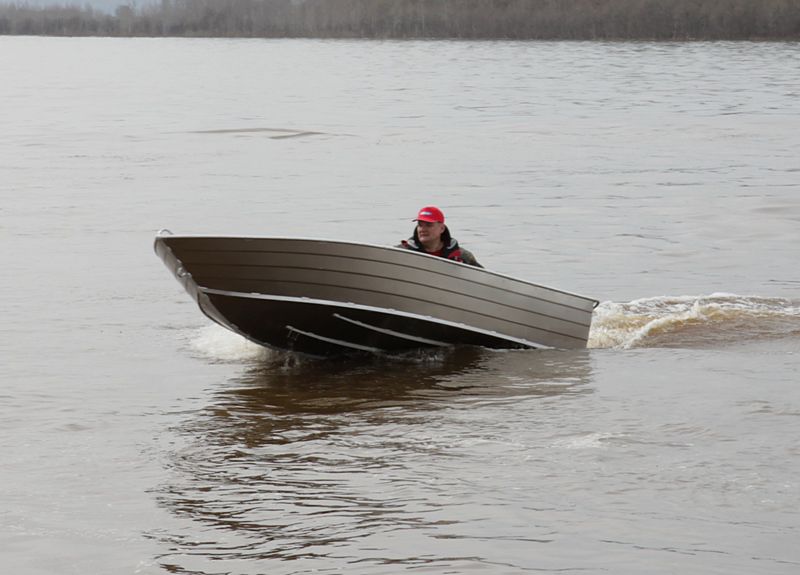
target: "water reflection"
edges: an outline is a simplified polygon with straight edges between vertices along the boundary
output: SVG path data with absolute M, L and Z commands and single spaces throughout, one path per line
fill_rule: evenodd
M 445 537 L 448 526 L 469 521 L 445 502 L 456 491 L 473 498 L 459 477 L 481 463 L 474 459 L 504 452 L 514 440 L 513 427 L 506 427 L 520 408 L 535 421 L 533 411 L 589 394 L 590 355 L 587 351 L 503 352 L 461 348 L 444 354 L 354 362 L 311 362 L 287 367 L 281 361 L 255 365 L 220 388 L 211 404 L 175 430 L 185 444 L 170 455 L 171 481 L 156 491 L 157 502 L 185 521 L 183 532 L 151 535 L 167 542 L 172 550 L 159 559 L 166 570 L 184 573 L 263 572 L 265 560 L 357 562 L 369 573 L 378 565 L 412 565 L 438 561 L 436 553 L 423 560 L 415 544 L 421 530 L 429 533 L 424 540 Z

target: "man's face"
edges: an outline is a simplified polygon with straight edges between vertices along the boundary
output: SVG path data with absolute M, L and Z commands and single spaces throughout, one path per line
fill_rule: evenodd
M 418 237 L 423 244 L 432 244 L 438 242 L 442 233 L 444 232 L 445 227 L 444 223 L 436 222 L 417 221 L 417 227 Z

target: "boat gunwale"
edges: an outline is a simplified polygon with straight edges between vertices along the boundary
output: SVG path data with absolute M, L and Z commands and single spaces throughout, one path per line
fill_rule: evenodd
M 349 245 L 374 248 L 425 257 L 443 263 L 462 266 L 498 277 L 534 287 L 569 296 L 593 304 L 592 309 L 597 307 L 599 300 L 571 292 L 541 284 L 534 283 L 517 277 L 487 269 L 412 250 L 390 246 L 342 240 L 331 240 L 320 238 L 310 238 L 285 236 L 241 236 L 219 235 L 168 235 L 159 233 L 154 241 L 177 239 L 202 239 L 211 240 L 215 239 L 234 240 L 274 240 L 324 243 Z M 195 249 L 194 251 L 240 252 L 267 253 L 297 253 L 305 255 L 310 255 L 334 257 L 345 257 L 349 259 L 387 263 L 393 263 L 369 258 L 337 255 L 333 254 L 321 254 L 317 252 L 276 252 L 272 250 L 262 250 L 256 249 L 248 250 L 240 249 L 232 250 L 228 249 L 206 250 Z M 502 287 L 484 283 L 474 279 L 464 278 L 456 278 L 504 291 L 525 296 L 585 312 L 591 314 L 592 310 L 586 310 L 582 308 L 548 300 Z M 393 264 L 447 277 L 454 277 L 443 272 L 406 264 Z

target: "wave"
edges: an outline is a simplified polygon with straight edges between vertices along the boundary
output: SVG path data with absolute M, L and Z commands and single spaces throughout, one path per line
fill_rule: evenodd
M 714 347 L 748 342 L 800 337 L 800 300 L 716 293 L 702 296 L 666 296 L 638 299 L 627 303 L 603 302 L 596 308 L 588 343 L 589 348 L 679 347 L 684 348 Z
M 210 324 L 201 328 L 193 330 L 188 336 L 190 347 L 197 353 L 207 359 L 223 362 L 238 362 L 242 360 L 267 360 L 272 358 L 276 352 L 252 342 L 239 335 L 216 324 Z
M 656 347 L 689 348 L 707 348 L 748 342 L 800 337 L 800 300 L 796 300 L 716 293 L 704 296 L 667 296 L 639 299 L 624 303 L 607 301 L 600 304 L 595 310 L 587 347 L 596 349 L 611 348 L 622 349 Z M 211 324 L 188 334 L 189 345 L 197 353 L 208 359 L 220 362 L 261 361 L 286 363 L 287 354 L 262 347 L 215 324 Z M 411 354 L 401 357 L 406 360 L 430 361 L 432 356 Z

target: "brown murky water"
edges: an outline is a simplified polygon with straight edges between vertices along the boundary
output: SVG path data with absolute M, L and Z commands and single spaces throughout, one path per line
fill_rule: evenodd
M 800 567 L 800 387 L 800 188 L 798 181 L 800 50 L 797 44 L 673 43 L 373 42 L 0 38 L 2 124 L 0 155 L 3 321 L 0 331 L 0 554 L 9 573 L 498 573 L 796 573 Z M 392 244 L 409 233 L 415 209 L 429 202 L 441 205 L 455 234 L 488 268 L 601 299 L 587 351 L 504 352 L 470 349 L 361 361 L 313 362 L 260 350 L 208 323 L 151 252 L 152 235 L 163 226 L 181 233 L 296 235 Z

